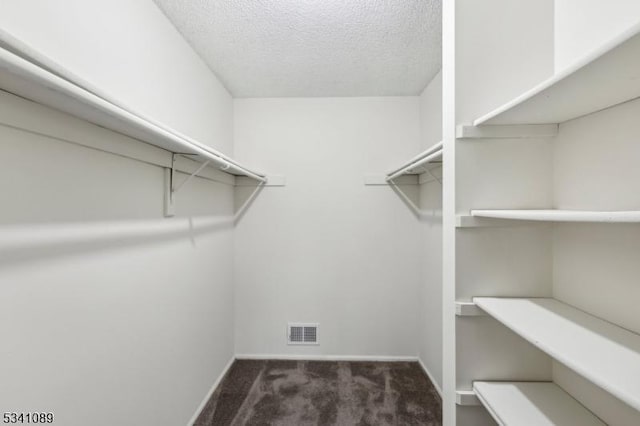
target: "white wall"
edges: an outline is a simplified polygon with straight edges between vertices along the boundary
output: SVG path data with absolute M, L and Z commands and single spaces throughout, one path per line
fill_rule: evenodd
M 425 88 L 420 96 L 421 149 L 426 149 L 442 140 L 442 70 L 436 74 L 436 75 Z
M 417 356 L 420 340 L 417 336 L 420 309 L 422 249 L 419 223 L 412 211 L 389 186 L 364 186 L 363 176 L 368 173 L 382 174 L 419 152 L 420 140 L 419 97 L 387 98 L 244 99 L 235 101 L 236 157 L 265 170 L 277 170 L 287 176 L 287 186 L 263 191 L 236 228 L 236 354 L 378 356 Z M 320 322 L 320 346 L 286 346 L 286 325 L 288 321 Z
M 4 124 L 14 110 L 21 110 L 21 122 L 0 125 L 0 157 L 7 159 L 0 172 L 3 207 L 0 219 L 0 297 L 6 304 L 0 312 L 0 331 L 5 343 L 0 354 L 0 411 L 53 411 L 57 422 L 66 425 L 185 425 L 233 354 L 233 290 L 232 285 L 233 187 L 199 178 L 183 188 L 178 200 L 178 218 L 163 219 L 163 168 L 80 146 L 73 142 L 95 139 L 145 145 L 4 93 L 0 99 Z M 31 127 L 43 131 L 42 123 L 49 123 L 50 134 L 74 134 L 68 141 L 31 132 Z
M 162 168 L 77 145 L 125 145 L 167 165 L 171 154 L 3 93 L 0 99 L 0 155 L 7 160 L 0 171 L 3 207 L 0 213 L 0 298 L 7 304 L 0 312 L 0 333 L 7 343 L 0 352 L 0 411 L 53 411 L 60 425 L 185 425 L 233 355 L 233 230 L 234 192 L 232 186 L 196 178 L 178 194 L 178 218 L 163 219 L 164 178 Z M 35 0 L 27 2 L 0 2 L 0 27 L 130 107 L 227 153 L 233 152 L 232 98 L 150 0 L 119 0 L 108 2 L 71 0 L 63 3 Z
M 437 387 L 442 389 L 442 229 L 442 184 L 437 180 L 432 180 L 420 185 L 419 204 L 422 214 L 420 218 L 422 225 L 421 241 L 423 245 L 423 252 L 422 271 L 423 275 L 420 314 L 419 322 L 423 328 L 419 353 L 420 359 L 430 374 Z M 440 71 L 424 90 L 420 98 L 421 149 L 426 149 L 442 140 L 442 75 Z M 432 173 L 441 179 L 442 169 L 434 169 Z
M 636 100 L 597 113 L 562 124 L 554 145 L 554 195 L 556 207 L 566 209 L 601 210 L 640 210 L 640 196 L 636 184 L 640 179 L 640 171 L 634 161 L 640 154 L 636 136 L 640 128 L 637 118 L 640 113 L 640 101 Z M 555 226 L 553 245 L 553 296 L 560 300 L 634 332 L 640 334 L 640 319 L 634 306 L 640 295 L 638 280 L 640 273 L 640 228 L 633 224 L 564 224 Z M 557 363 L 554 367 L 554 379 L 610 425 L 636 425 L 640 423 L 640 413 Z M 601 149 L 605 140 L 607 150 Z
M 555 0 L 555 68 L 556 72 L 560 71 L 585 55 L 595 48 L 621 33 L 632 26 L 640 23 L 640 2 L 632 0 Z
M 213 74 L 151 0 L 67 0 L 63 4 L 46 0 L 0 1 L 0 27 L 87 81 L 119 100 L 125 105 L 227 154 L 233 154 L 232 113 L 231 96 Z
M 456 119 L 459 124 L 467 123 L 492 110 L 539 83 L 553 73 L 553 49 L 554 45 L 553 24 L 553 0 L 483 0 L 456 0 L 456 44 L 455 48 L 456 68 Z

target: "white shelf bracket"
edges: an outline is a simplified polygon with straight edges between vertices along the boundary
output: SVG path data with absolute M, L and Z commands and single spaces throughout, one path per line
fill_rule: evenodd
M 482 405 L 476 394 L 473 390 L 456 390 L 456 404 L 463 406 L 477 406 Z
M 455 301 L 455 311 L 457 316 L 486 316 L 487 314 L 473 302 L 469 302 Z
M 165 217 L 171 217 L 175 215 L 175 194 L 194 177 L 198 175 L 203 169 L 209 165 L 210 160 L 208 160 L 203 163 L 192 173 L 184 180 L 180 183 L 176 185 L 176 181 L 175 177 L 176 167 L 175 168 L 177 154 L 173 153 L 172 156 L 170 168 L 165 168 L 165 194 L 164 213 Z

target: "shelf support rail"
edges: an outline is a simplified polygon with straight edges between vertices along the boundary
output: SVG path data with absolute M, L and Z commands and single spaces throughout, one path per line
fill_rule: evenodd
M 175 215 L 175 201 L 174 197 L 177 192 L 193 178 L 197 176 L 202 170 L 210 164 L 212 160 L 207 160 L 203 163 L 192 173 L 188 176 L 178 185 L 174 184 L 176 180 L 175 175 L 176 169 L 175 165 L 176 161 L 176 157 L 178 154 L 172 152 L 171 167 L 165 169 L 165 204 L 164 213 L 167 218 Z M 228 164 L 226 168 L 230 167 Z

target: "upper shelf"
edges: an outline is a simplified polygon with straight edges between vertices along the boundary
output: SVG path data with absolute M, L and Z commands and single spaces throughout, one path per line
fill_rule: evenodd
M 388 182 L 402 175 L 411 174 L 420 174 L 424 173 L 429 164 L 441 164 L 443 152 L 442 153 L 443 142 L 441 141 L 406 162 L 401 166 L 387 173 L 385 180 Z
M 264 175 L 253 171 L 221 153 L 172 129 L 127 108 L 95 89 L 54 62 L 16 40 L 11 38 L 5 32 L 0 32 L 0 89 L 49 107 L 62 111 L 97 125 L 175 153 L 190 155 L 194 158 L 204 162 L 208 161 L 227 173 L 238 176 L 245 176 L 264 183 L 268 180 Z
M 473 302 L 497 320 L 552 357 L 637 410 L 640 410 L 640 336 L 620 327 L 553 299 L 543 298 L 512 298 L 474 297 Z
M 637 24 L 614 39 L 596 49 L 574 65 L 555 75 L 514 99 L 474 121 L 473 125 L 538 124 L 560 123 L 640 97 L 640 24 Z

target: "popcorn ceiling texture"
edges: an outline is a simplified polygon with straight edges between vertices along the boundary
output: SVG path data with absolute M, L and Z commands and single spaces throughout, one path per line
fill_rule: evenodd
M 441 0 L 154 0 L 158 5 L 224 84 L 234 97 L 290 97 L 418 95 L 441 68 Z

